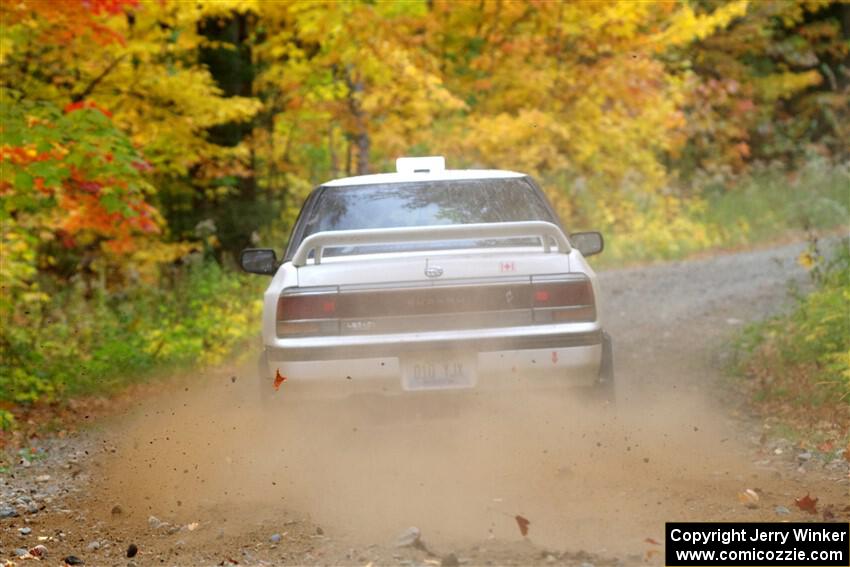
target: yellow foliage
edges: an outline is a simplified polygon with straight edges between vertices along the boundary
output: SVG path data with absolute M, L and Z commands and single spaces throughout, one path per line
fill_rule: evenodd
M 814 70 L 796 73 L 789 71 L 790 72 L 779 73 L 753 79 L 757 94 L 762 99 L 770 102 L 791 97 L 804 90 L 810 87 L 820 84 L 823 80 L 819 72 Z
M 815 266 L 816 260 L 813 256 L 809 251 L 804 251 L 799 255 L 797 260 L 799 265 L 805 269 L 810 270 Z
M 144 246 L 140 246 L 130 254 L 125 265 L 125 270 L 131 269 L 135 272 L 134 276 L 146 284 L 155 284 L 160 274 L 162 265 L 172 263 L 198 250 L 197 244 L 187 242 L 169 243 L 153 240 L 149 240 Z
M 652 38 L 650 42 L 656 45 L 659 50 L 664 50 L 705 38 L 713 33 L 718 29 L 726 26 L 735 18 L 743 16 L 747 11 L 749 0 L 736 0 L 722 4 L 709 14 L 697 14 L 689 4 L 682 3 L 678 5 L 678 9 L 669 17 L 666 29 Z

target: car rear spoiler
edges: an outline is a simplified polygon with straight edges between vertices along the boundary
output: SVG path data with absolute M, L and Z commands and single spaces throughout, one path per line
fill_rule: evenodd
M 292 260 L 293 265 L 297 267 L 305 266 L 310 252 L 314 251 L 314 264 L 321 264 L 323 249 L 344 246 L 363 245 L 392 244 L 406 242 L 420 242 L 465 239 L 495 239 L 521 237 L 539 237 L 545 253 L 551 252 L 551 240 L 555 241 L 558 253 L 567 253 L 571 251 L 571 247 L 562 230 L 552 223 L 541 221 L 523 221 L 519 222 L 485 223 L 475 224 L 369 229 L 319 232 L 311 235 L 304 239 L 297 249 Z

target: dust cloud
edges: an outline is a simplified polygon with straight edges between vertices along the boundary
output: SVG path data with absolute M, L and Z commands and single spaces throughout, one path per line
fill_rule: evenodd
M 633 397 L 620 400 L 616 408 L 562 392 L 475 390 L 389 398 L 362 396 L 323 400 L 309 399 L 290 381 L 277 392 L 244 369 L 181 382 L 160 395 L 140 402 L 131 415 L 119 419 L 111 432 L 117 452 L 103 465 L 99 491 L 104 515 L 117 503 L 136 522 L 144 523 L 149 515 L 177 523 L 201 522 L 218 526 L 219 531 L 234 534 L 271 522 L 310 520 L 335 538 L 359 545 L 391 545 L 396 535 L 409 526 L 417 526 L 431 547 L 472 544 L 489 540 L 522 540 L 514 518 L 517 513 L 531 520 L 530 539 L 549 548 L 581 548 L 603 553 L 632 549 L 647 537 L 663 538 L 658 521 L 688 519 L 688 498 L 727 483 L 731 494 L 741 480 L 728 477 L 734 459 L 725 444 L 725 427 L 695 394 L 650 400 Z

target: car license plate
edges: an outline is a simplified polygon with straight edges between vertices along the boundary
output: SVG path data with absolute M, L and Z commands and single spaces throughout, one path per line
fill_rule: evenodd
M 447 355 L 443 353 L 431 353 L 433 354 L 413 355 L 402 358 L 402 385 L 404 390 L 431 390 L 442 389 L 471 388 L 476 384 L 477 357 L 470 355 Z

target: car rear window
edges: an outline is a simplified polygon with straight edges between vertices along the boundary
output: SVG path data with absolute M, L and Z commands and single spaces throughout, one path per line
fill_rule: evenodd
M 559 224 L 557 219 L 542 193 L 527 177 L 509 178 L 449 180 L 326 187 L 319 188 L 315 199 L 303 212 L 293 235 L 299 242 L 311 234 L 325 231 L 503 222 L 514 221 L 541 220 Z M 326 250 L 325 255 L 442 248 L 497 245 L 489 241 L 445 241 L 432 243 L 413 243 L 335 248 Z M 507 241 L 499 240 L 498 245 L 534 245 L 538 240 L 518 238 Z M 294 247 L 290 246 L 287 256 L 294 254 Z

